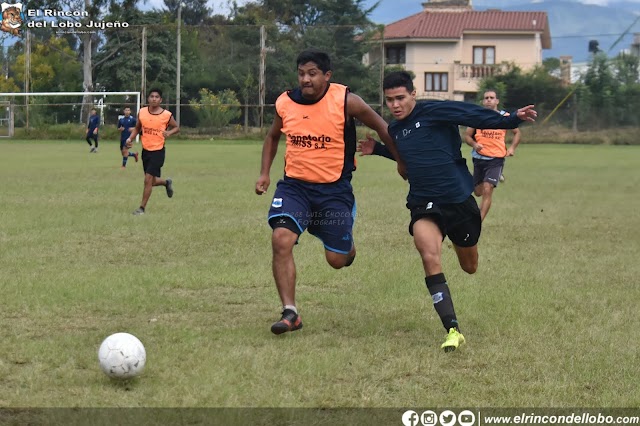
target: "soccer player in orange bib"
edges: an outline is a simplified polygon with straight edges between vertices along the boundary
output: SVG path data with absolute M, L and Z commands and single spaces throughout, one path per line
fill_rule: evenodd
M 513 138 L 510 146 L 507 150 L 505 141 L 507 130 L 503 129 L 478 129 L 468 126 L 465 136 L 465 142 L 472 147 L 472 159 L 474 167 L 473 177 L 474 183 L 474 194 L 482 198 L 480 206 L 481 220 L 485 219 L 491 206 L 493 189 L 500 183 L 504 181 L 502 174 L 505 162 L 505 157 L 513 156 L 521 138 L 521 133 L 519 129 L 512 129 Z M 509 112 L 498 110 L 499 99 L 495 90 L 486 90 L 483 96 L 483 104 L 486 108 L 498 111 L 503 115 L 509 116 Z
M 138 114 L 138 119 L 135 128 L 126 140 L 126 147 L 131 148 L 133 139 L 141 133 L 142 151 L 142 161 L 145 175 L 142 200 L 139 208 L 134 211 L 133 215 L 143 215 L 154 186 L 165 186 L 167 195 L 170 199 L 173 195 L 172 179 L 160 179 L 161 172 L 165 159 L 165 144 L 166 138 L 179 132 L 179 127 L 171 112 L 161 107 L 162 93 L 160 89 L 151 89 L 148 95 L 148 106 L 141 109 Z
M 336 270 L 352 264 L 356 254 L 352 231 L 356 210 L 356 205 L 351 183 L 352 173 L 355 169 L 356 135 L 355 118 L 376 131 L 391 153 L 398 154 L 395 145 L 387 131 L 387 123 L 358 96 L 350 92 L 347 86 L 329 82 L 332 74 L 330 57 L 325 53 L 314 49 L 301 52 L 296 60 L 299 88 L 282 93 L 275 102 L 276 115 L 264 141 L 260 175 L 255 185 L 255 192 L 259 195 L 266 193 L 270 184 L 269 174 L 282 133 L 286 138 L 284 177 L 278 182 L 268 215 L 268 221 L 272 229 L 272 269 L 277 289 L 283 306 L 281 318 L 270 327 L 275 335 L 303 328 L 295 300 L 296 269 L 292 249 L 306 229 L 324 243 L 326 261 Z M 398 161 L 398 172 L 405 178 L 403 161 Z

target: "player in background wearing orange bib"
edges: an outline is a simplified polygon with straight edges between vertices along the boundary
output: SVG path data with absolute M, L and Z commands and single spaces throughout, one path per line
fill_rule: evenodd
M 303 328 L 295 299 L 296 268 L 293 255 L 293 248 L 299 237 L 306 229 L 324 243 L 326 261 L 336 270 L 352 264 L 356 254 L 352 233 L 356 209 L 351 179 L 355 167 L 356 137 L 355 118 L 375 131 L 398 161 L 398 172 L 405 178 L 404 164 L 397 156 L 397 150 L 387 131 L 387 123 L 358 96 L 350 92 L 349 88 L 329 81 L 332 75 L 330 58 L 326 53 L 313 49 L 301 52 L 296 60 L 299 88 L 282 93 L 275 102 L 276 114 L 263 146 L 260 176 L 255 185 L 255 192 L 259 195 L 266 193 L 270 184 L 270 171 L 282 133 L 286 138 L 284 178 L 278 182 L 267 219 L 272 229 L 272 269 L 277 289 L 283 306 L 281 319 L 270 327 L 275 335 Z
M 521 133 L 519 129 L 512 129 L 513 137 L 510 147 L 506 149 L 506 138 L 507 130 L 501 129 L 477 129 L 470 127 L 466 129 L 465 142 L 472 147 L 472 159 L 474 167 L 473 177 L 474 183 L 474 194 L 478 197 L 482 197 L 480 206 L 481 220 L 484 220 L 491 206 L 493 190 L 499 183 L 504 181 L 502 174 L 505 162 L 505 157 L 513 156 L 521 138 Z M 503 115 L 508 115 L 508 112 L 498 110 L 499 101 L 496 90 L 486 90 L 483 97 L 483 106 L 498 111 Z
M 137 123 L 135 128 L 126 140 L 126 147 L 131 148 L 133 139 L 141 133 L 142 153 L 142 161 L 145 175 L 142 200 L 139 208 L 134 211 L 133 215 L 143 215 L 148 201 L 151 195 L 153 186 L 165 186 L 167 195 L 170 199 L 173 195 L 172 179 L 164 179 L 160 178 L 165 159 L 165 142 L 166 138 L 179 132 L 179 127 L 171 112 L 161 107 L 162 93 L 160 89 L 151 89 L 148 95 L 148 106 L 143 108 L 139 111 Z

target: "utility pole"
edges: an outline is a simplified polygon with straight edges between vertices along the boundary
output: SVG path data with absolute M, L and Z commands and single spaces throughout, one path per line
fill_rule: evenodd
M 177 40 L 177 61 L 176 92 L 176 121 L 179 126 L 180 124 L 180 107 L 181 77 L 181 22 L 182 20 L 181 15 L 182 5 L 183 5 L 181 0 L 178 7 Z
M 141 62 L 141 93 L 144 100 L 146 97 L 146 68 L 147 46 L 147 39 L 146 26 L 143 26 L 142 33 L 142 38 L 141 45 L 142 43 Z
M 264 123 L 264 110 L 266 86 L 265 82 L 266 62 L 266 34 L 264 24 L 260 28 L 260 59 L 259 82 L 259 107 L 260 111 L 259 115 L 260 119 L 260 128 L 262 132 L 262 130 Z
M 24 87 L 25 93 L 29 93 L 30 89 L 30 82 L 31 74 L 30 76 L 31 56 L 31 43 L 30 30 L 27 29 L 26 33 L 25 48 L 25 78 Z M 28 132 L 29 129 L 29 95 L 25 96 L 26 128 Z

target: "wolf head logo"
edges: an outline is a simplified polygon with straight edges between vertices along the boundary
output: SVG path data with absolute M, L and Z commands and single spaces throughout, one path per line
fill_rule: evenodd
M 2 19 L 0 22 L 0 30 L 16 36 L 20 35 L 19 34 L 20 28 L 24 21 L 23 7 L 22 3 L 10 4 L 6 3 L 2 3 L 1 6 L 2 15 Z

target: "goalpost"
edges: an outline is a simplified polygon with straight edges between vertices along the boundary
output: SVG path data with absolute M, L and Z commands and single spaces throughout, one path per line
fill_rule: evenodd
M 10 93 L 0 92 L 0 108 L 5 108 L 8 112 L 8 116 L 4 116 L 0 110 L 0 130 L 5 122 L 9 130 L 9 134 L 3 137 L 13 137 L 14 120 L 13 109 L 16 105 L 11 103 L 11 100 L 7 101 L 2 100 L 6 98 L 22 97 L 27 98 L 25 106 L 28 121 L 28 112 L 29 106 L 28 97 L 67 96 L 83 97 L 87 95 L 97 96 L 101 97 L 97 104 L 92 104 L 92 107 L 100 110 L 100 116 L 103 121 L 104 117 L 103 111 L 106 104 L 103 100 L 109 96 L 135 96 L 136 112 L 140 110 L 141 104 L 141 93 L 132 91 L 112 92 L 107 92 L 103 91 L 101 92 L 32 92 Z M 0 137 L 4 136 L 0 131 Z

